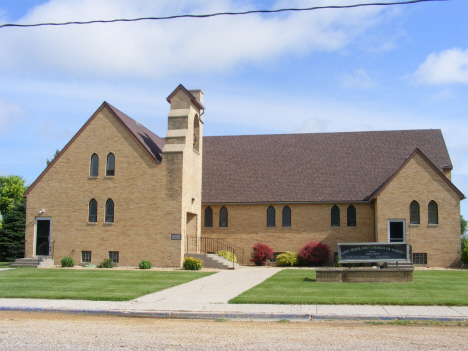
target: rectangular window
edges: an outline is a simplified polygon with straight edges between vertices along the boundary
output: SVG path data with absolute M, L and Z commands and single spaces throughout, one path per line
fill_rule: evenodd
M 413 264 L 426 265 L 427 265 L 427 253 L 413 253 Z
M 117 251 L 110 251 L 109 254 L 109 258 L 112 259 L 112 263 L 119 263 L 119 252 Z
M 90 263 L 91 261 L 91 251 L 83 251 L 81 252 L 82 256 L 81 261 L 84 263 Z

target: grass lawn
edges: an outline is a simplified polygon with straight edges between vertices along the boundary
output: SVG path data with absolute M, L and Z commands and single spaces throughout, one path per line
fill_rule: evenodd
M 9 268 L 9 262 L 0 262 L 0 268 Z
M 468 271 L 414 271 L 413 283 L 334 283 L 316 282 L 315 270 L 288 270 L 281 271 L 262 283 L 229 301 L 230 303 L 291 304 L 365 304 L 372 305 L 376 304 L 395 305 L 468 305 Z
M 212 274 L 211 272 L 163 271 L 84 270 L 23 268 L 11 270 L 0 271 L 0 298 L 26 298 L 59 299 L 96 300 L 103 301 L 125 301 L 181 284 Z

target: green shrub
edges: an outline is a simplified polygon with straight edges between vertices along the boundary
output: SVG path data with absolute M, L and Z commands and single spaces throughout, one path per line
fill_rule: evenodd
M 232 262 L 237 263 L 237 259 L 233 252 L 232 252 L 228 250 L 223 250 L 216 252 L 217 255 L 226 259 Z
M 64 267 L 74 267 L 75 263 L 73 258 L 69 256 L 68 256 L 61 258 L 61 266 Z
M 341 265 L 339 262 L 338 264 L 339 258 L 337 254 L 334 260 L 334 267 L 341 267 Z
M 464 266 L 467 266 L 468 264 L 468 246 L 465 246 L 464 250 L 462 251 L 461 260 Z
M 189 257 L 185 258 L 184 259 L 183 264 L 183 268 L 186 270 L 200 270 L 202 267 L 202 261 L 195 258 Z
M 463 251 L 465 248 L 466 247 L 468 246 L 468 238 L 464 237 L 462 237 L 461 240 L 461 250 Z
M 287 251 L 287 252 L 280 254 L 276 257 L 276 265 L 279 266 L 296 266 L 298 263 L 298 254 L 296 253 Z
M 98 268 L 113 268 L 112 259 L 110 258 L 106 259 L 104 259 L 104 261 L 100 263 L 97 267 Z
M 151 269 L 152 267 L 152 263 L 150 261 L 146 260 L 142 260 L 139 264 L 139 268 L 142 269 Z

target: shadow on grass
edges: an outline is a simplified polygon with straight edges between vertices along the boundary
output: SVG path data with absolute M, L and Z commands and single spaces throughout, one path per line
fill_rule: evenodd
M 306 277 L 306 278 L 303 279 L 303 281 L 310 282 L 316 282 L 316 279 L 311 279 Z

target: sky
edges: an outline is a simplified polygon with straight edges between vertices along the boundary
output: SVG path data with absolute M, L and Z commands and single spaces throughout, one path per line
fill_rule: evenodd
M 204 135 L 231 135 L 363 131 L 417 129 L 441 129 L 453 164 L 452 182 L 468 196 L 468 21 L 468 0 L 450 0 L 401 5 L 235 16 L 225 16 L 201 19 L 192 18 L 157 21 L 25 28 L 9 27 L 0 28 L 0 175 L 21 175 L 29 185 L 37 178 L 57 149 L 62 149 L 73 136 L 105 100 L 161 137 L 166 134 L 169 105 L 165 98 L 181 83 L 188 89 L 202 89 L 205 95 Z M 368 0 L 292 0 L 286 1 L 240 0 L 0 0 L 0 24 L 80 21 L 163 16 L 333 5 L 344 5 L 373 2 Z M 468 219 L 468 199 L 461 203 L 462 215 Z

